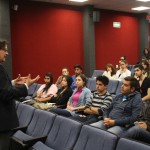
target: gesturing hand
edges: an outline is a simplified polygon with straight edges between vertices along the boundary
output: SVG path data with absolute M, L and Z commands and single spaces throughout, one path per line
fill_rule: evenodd
M 27 77 L 21 77 L 21 75 L 19 73 L 18 76 L 15 80 L 14 78 L 14 83 L 17 84 L 24 84 L 26 81 Z
M 27 77 L 27 78 L 25 83 L 29 86 L 36 82 L 40 79 L 40 76 L 38 75 L 33 79 L 32 80 L 30 73 Z

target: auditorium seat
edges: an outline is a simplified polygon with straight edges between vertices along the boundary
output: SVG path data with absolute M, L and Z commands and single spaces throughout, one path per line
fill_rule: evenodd
M 87 89 L 88 87 L 91 91 L 95 91 L 96 89 L 96 78 L 88 78 L 87 85 Z
M 131 139 L 120 138 L 118 143 L 117 146 L 116 150 L 133 150 L 131 149 L 136 150 L 150 150 L 150 145 L 142 143 L 138 141 L 130 140 Z
M 121 87 L 123 82 L 121 81 L 119 81 L 116 91 L 116 95 L 120 94 L 121 92 Z
M 84 125 L 81 130 L 79 137 L 76 144 L 75 143 L 75 148 L 74 146 L 73 150 L 115 150 L 117 142 L 117 136 L 113 134 L 103 130 L 97 128 L 91 127 L 93 126 Z
M 94 70 L 93 73 L 92 78 L 96 78 L 98 76 L 103 74 L 104 70 Z
M 17 109 L 19 105 L 20 102 L 16 100 L 15 99 L 16 109 Z
M 19 121 L 19 126 L 23 127 L 24 126 L 28 126 L 33 116 L 35 109 L 35 108 L 29 105 L 23 104 L 24 103 L 19 103 L 19 104 L 17 108 L 17 114 Z
M 10 150 L 21 150 L 26 149 L 29 145 L 30 147 L 30 142 L 27 141 L 31 141 L 31 139 L 39 138 L 40 137 L 47 136 L 49 132 L 50 131 L 53 124 L 54 120 L 56 116 L 55 114 L 45 111 L 38 109 L 37 108 L 34 112 L 34 114 L 31 121 L 27 127 L 25 132 L 19 130 L 15 133 L 13 135 L 11 139 L 10 148 Z
M 76 142 L 80 132 L 82 125 L 82 124 L 76 121 L 61 116 L 57 116 L 52 127 L 51 131 L 49 133 L 45 143 L 39 142 L 33 145 L 31 149 L 38 150 L 72 150 Z
M 28 90 L 28 96 L 25 97 L 25 100 L 31 99 L 33 99 L 31 98 L 35 96 L 38 89 L 40 88 L 41 84 L 40 84 L 35 83 L 31 85 Z
M 118 86 L 119 81 L 117 80 L 109 80 L 109 85 L 108 83 L 107 89 L 110 94 L 112 94 L 116 95 L 116 91 Z

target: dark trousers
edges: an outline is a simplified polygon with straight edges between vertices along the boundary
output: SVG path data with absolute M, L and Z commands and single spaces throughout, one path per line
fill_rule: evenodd
M 144 142 L 149 143 L 150 145 L 150 132 L 147 131 L 137 126 L 134 126 L 130 128 L 121 136 L 123 137 L 130 138 Z
M 5 132 L 7 133 L 0 133 L 0 150 L 9 150 L 10 140 L 11 133 L 9 132 Z
M 58 108 L 53 108 L 49 110 L 51 111 L 49 112 L 52 112 L 59 115 L 67 117 L 71 117 L 72 116 L 71 113 L 64 109 Z
M 90 124 L 96 122 L 98 122 L 100 120 L 97 115 L 88 115 L 84 117 L 83 118 L 81 114 L 81 117 L 79 114 L 78 116 L 74 116 L 70 117 L 70 118 L 81 122 L 85 124 Z

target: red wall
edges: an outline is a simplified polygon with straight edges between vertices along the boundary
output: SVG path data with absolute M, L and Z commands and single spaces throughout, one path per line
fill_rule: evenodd
M 69 68 L 71 76 L 74 73 L 73 66 L 78 63 L 83 65 L 83 23 L 82 25 L 83 16 L 82 11 L 74 7 L 67 7 L 61 4 L 60 6 L 35 2 L 31 2 L 24 3 L 20 2 L 18 11 L 11 10 L 11 28 L 12 50 L 13 72 L 13 77 L 16 77 L 19 73 L 23 75 L 30 73 L 34 75 L 40 74 L 42 77 L 45 72 L 51 71 L 54 75 L 55 81 L 61 73 L 61 69 L 65 66 Z M 100 22 L 95 23 L 95 35 L 96 57 L 96 69 L 104 69 L 104 67 L 107 63 L 111 63 L 114 65 L 118 64 L 119 57 L 126 55 L 129 64 L 134 64 L 138 61 L 139 57 L 139 23 L 137 17 L 128 13 L 124 13 L 111 11 L 101 11 Z M 113 28 L 113 21 L 117 22 L 121 22 L 121 29 Z M 43 80 L 43 76 L 41 80 Z
M 96 59 L 96 68 L 99 69 L 104 69 L 106 64 L 108 63 L 112 63 L 114 65 L 118 64 L 119 58 L 122 56 L 126 56 L 129 64 L 135 64 L 139 59 L 139 22 L 137 17 L 128 13 L 124 13 L 111 11 L 101 11 L 100 20 L 100 22 L 96 23 L 95 24 L 95 31 Z M 120 22 L 121 24 L 121 28 L 113 28 L 113 22 Z
M 18 11 L 11 11 L 11 28 L 12 50 L 13 72 L 13 77 L 16 77 L 19 73 L 23 75 L 30 73 L 33 75 L 40 74 L 42 77 L 41 81 L 43 81 L 43 77 L 44 73 L 49 71 L 53 73 L 55 80 L 61 73 L 61 69 L 65 66 L 69 68 L 71 74 L 75 73 L 74 72 L 73 66 L 78 63 L 83 65 L 83 34 L 82 15 L 81 11 L 74 9 L 70 9 L 63 7 L 57 7 L 54 5 L 39 3 L 32 4 L 28 2 L 28 4 L 20 4 Z

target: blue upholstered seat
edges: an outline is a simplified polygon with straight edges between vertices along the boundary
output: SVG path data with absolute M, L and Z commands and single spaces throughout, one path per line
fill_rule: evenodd
M 56 116 L 56 115 L 49 112 L 38 109 L 37 108 L 34 112 L 34 114 L 31 121 L 28 126 L 26 132 L 24 132 L 20 130 L 19 130 L 14 134 L 13 135 L 11 139 L 11 150 L 15 150 L 20 149 L 18 150 L 26 149 L 26 148 L 28 144 L 25 144 L 24 141 L 30 140 L 35 138 L 43 136 L 47 136 L 51 129 L 55 118 Z
M 96 89 L 96 78 L 88 78 L 87 85 L 87 89 L 88 87 L 91 91 L 95 91 Z
M 28 90 L 28 96 L 25 97 L 25 101 L 26 100 L 30 99 L 35 96 L 38 89 L 40 88 L 41 84 L 39 84 L 35 83 L 31 85 Z
M 29 105 L 28 105 L 21 103 L 20 103 L 17 108 L 17 114 L 19 121 L 19 126 L 28 126 L 28 125 L 30 122 L 33 116 L 35 109 L 35 108 Z
M 120 94 L 121 92 L 121 87 L 123 82 L 121 81 L 119 81 L 116 91 L 116 95 Z
M 84 125 L 81 130 L 80 135 L 77 142 L 74 147 L 73 150 L 115 150 L 115 149 L 117 142 L 117 138 L 118 140 L 117 136 L 106 131 L 100 130 L 102 129 L 95 128 L 91 126 Z
M 117 80 L 109 80 L 109 85 L 108 83 L 107 89 L 110 94 L 116 94 L 116 92 L 118 85 L 119 81 Z
M 20 102 L 16 100 L 15 102 L 16 106 L 16 110 L 18 107 Z
M 94 78 L 98 76 L 103 74 L 104 70 L 94 70 L 93 73 L 92 78 Z
M 123 138 L 121 138 L 118 143 L 117 146 L 116 150 L 150 150 L 150 145 L 146 144 L 131 140 Z
M 33 145 L 33 149 L 38 150 L 69 150 L 73 149 L 74 146 L 76 142 L 80 132 L 82 126 L 81 123 L 75 121 L 68 118 L 63 117 L 61 116 L 57 116 L 55 120 L 52 128 L 48 135 L 47 139 L 45 143 L 39 142 Z

